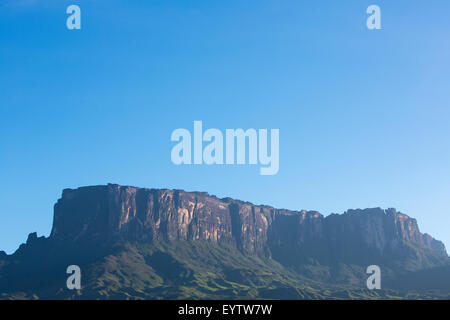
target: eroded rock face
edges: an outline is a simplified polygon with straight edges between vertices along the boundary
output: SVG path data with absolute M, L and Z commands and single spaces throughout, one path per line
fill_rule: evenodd
M 106 241 L 120 235 L 130 239 L 151 241 L 192 240 L 224 241 L 236 244 L 239 249 L 253 253 L 277 256 L 281 260 L 300 260 L 312 257 L 318 260 L 352 261 L 366 257 L 400 254 L 406 246 L 411 245 L 428 250 L 438 255 L 447 257 L 444 245 L 430 236 L 420 233 L 416 220 L 393 209 L 384 210 L 380 209 L 350 210 L 342 215 L 333 214 L 325 218 L 319 212 L 279 210 L 268 206 L 259 206 L 228 198 L 222 199 L 199 192 L 186 192 L 181 190 L 147 189 L 109 184 L 105 186 L 95 186 L 64 190 L 54 209 L 54 222 L 50 240 L 63 242 L 90 241 Z
M 267 231 L 277 210 L 271 208 L 254 206 L 250 204 L 229 199 L 221 200 L 205 193 L 195 192 L 190 193 L 179 190 L 166 190 L 146 189 L 113 185 L 102 186 L 85 187 L 74 190 L 66 189 L 54 207 L 54 221 L 51 238 L 58 241 L 98 240 L 102 241 L 118 235 L 122 235 L 141 240 L 202 240 L 235 242 L 239 246 L 244 249 L 255 252 L 262 252 L 267 241 Z

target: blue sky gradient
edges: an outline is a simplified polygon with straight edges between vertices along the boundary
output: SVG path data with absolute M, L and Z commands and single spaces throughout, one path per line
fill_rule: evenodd
M 0 249 L 12 254 L 33 230 L 40 235 L 49 235 L 53 217 L 53 206 L 64 188 L 111 183 L 147 187 L 184 189 L 188 191 L 207 191 L 220 197 L 231 197 L 282 208 L 319 210 L 322 214 L 341 213 L 350 208 L 393 207 L 417 219 L 421 230 L 450 245 L 450 18 L 450 2 L 446 0 L 420 1 L 299 1 L 235 0 L 107 1 L 1 0 L 0 8 Z M 280 128 L 280 170 L 276 176 L 259 176 L 259 166 L 176 166 L 170 161 L 171 132 L 178 127 L 192 130 L 193 120 L 202 120 L 204 128 Z M 80 5 L 82 12 L 82 29 L 70 31 L 66 29 L 66 7 L 71 4 Z M 366 8 L 371 4 L 380 5 L 382 15 L 382 30 L 369 31 L 366 27 Z

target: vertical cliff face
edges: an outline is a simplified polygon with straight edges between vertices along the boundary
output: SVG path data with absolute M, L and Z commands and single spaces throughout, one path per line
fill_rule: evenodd
M 56 241 L 105 241 L 119 235 L 141 240 L 202 240 L 234 242 L 242 249 L 254 252 L 263 252 L 267 239 L 267 231 L 275 213 L 273 208 L 255 206 L 244 202 L 227 199 L 221 200 L 205 193 L 195 192 L 190 193 L 179 190 L 167 190 L 145 189 L 112 185 L 103 186 L 85 187 L 74 190 L 66 189 L 54 207 L 54 223 L 50 238 Z
M 416 220 L 391 208 L 386 210 L 378 208 L 373 209 L 357 210 L 349 210 L 343 215 L 333 215 L 328 218 L 328 231 L 334 236 L 338 238 L 342 238 L 343 233 L 353 236 L 359 236 L 361 241 L 366 245 L 382 251 L 391 246 L 395 246 L 400 242 L 407 242 L 415 244 L 421 247 L 433 248 L 426 239 L 427 237 L 420 233 Z
M 395 209 L 389 209 L 385 210 L 378 208 L 358 210 L 350 210 L 342 215 L 332 214 L 325 219 L 324 228 L 328 238 L 329 253 L 328 256 L 335 260 L 342 260 L 347 262 L 356 263 L 363 261 L 367 263 L 387 257 L 392 260 L 415 259 L 420 260 L 417 256 L 415 249 L 424 250 L 434 255 L 445 257 L 447 256 L 444 245 L 440 242 L 431 238 L 427 235 L 422 234 L 419 230 L 416 220 L 396 211 Z
M 356 262 L 366 257 L 401 254 L 407 245 L 427 250 L 443 257 L 448 257 L 443 244 L 429 236 L 420 233 L 416 220 L 392 209 L 384 210 L 380 209 L 350 210 L 342 215 L 333 214 L 325 218 L 318 212 L 280 210 L 265 206 L 258 206 L 229 198 L 219 199 L 206 193 L 171 190 L 144 189 L 110 184 L 106 186 L 97 186 L 64 190 L 54 209 L 54 223 L 50 238 L 52 241 L 65 242 L 85 241 L 90 242 L 107 241 L 118 236 L 144 241 L 201 240 L 233 243 L 241 250 L 253 253 L 269 255 L 288 261 L 300 261 L 311 258 L 326 262 L 330 260 Z

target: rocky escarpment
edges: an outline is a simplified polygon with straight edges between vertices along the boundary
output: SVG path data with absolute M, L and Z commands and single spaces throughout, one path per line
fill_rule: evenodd
M 379 208 L 360 210 L 350 210 L 342 215 L 332 214 L 326 218 L 316 211 L 297 211 L 281 210 L 266 206 L 260 206 L 228 198 L 222 199 L 199 192 L 186 192 L 181 190 L 147 189 L 109 184 L 105 186 L 95 186 L 64 190 L 62 196 L 54 206 L 54 221 L 50 240 L 60 242 L 102 242 L 120 236 L 130 239 L 147 241 L 200 240 L 233 243 L 242 251 L 276 257 L 282 261 L 296 263 L 312 258 L 321 262 L 334 262 L 338 261 L 360 263 L 389 256 L 399 258 L 415 254 L 410 250 L 419 249 L 429 254 L 435 259 L 448 259 L 444 245 L 430 236 L 420 232 L 416 220 L 393 209 L 384 210 Z
M 419 231 L 416 220 L 393 209 L 380 209 L 350 210 L 341 215 L 333 214 L 326 217 L 315 211 L 292 211 L 248 203 L 230 198 L 220 199 L 207 193 L 160 189 L 147 189 L 109 184 L 64 190 L 54 209 L 54 222 L 50 237 L 40 237 L 33 232 L 14 254 L 8 255 L 0 251 L 0 299 L 30 298 L 55 299 L 199 299 L 207 297 L 213 299 L 283 298 L 289 299 L 370 298 L 414 297 L 419 298 L 448 298 L 450 291 L 448 283 L 450 262 L 442 243 Z M 382 294 L 364 291 L 367 278 L 366 267 L 373 264 L 379 265 L 382 271 L 382 285 L 389 290 Z M 82 270 L 82 290 L 75 292 L 66 288 L 67 266 L 77 264 Z

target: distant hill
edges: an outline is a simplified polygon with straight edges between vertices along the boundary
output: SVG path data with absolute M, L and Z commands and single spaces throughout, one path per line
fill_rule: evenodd
M 227 198 L 221 199 L 202 192 L 186 192 L 181 190 L 147 189 L 109 184 L 105 186 L 94 186 L 65 190 L 55 206 L 52 232 L 48 238 L 30 234 L 27 241 L 11 256 L 0 251 L 0 298 L 7 299 L 202 299 L 239 299 L 243 298 L 300 299 L 399 299 L 403 298 L 450 299 L 450 260 L 442 243 L 419 231 L 416 220 L 393 209 L 379 209 L 350 210 L 340 215 L 335 214 L 325 217 L 314 211 L 289 211 Z M 82 290 L 74 291 L 66 289 L 66 267 L 74 264 L 80 266 L 82 271 Z M 380 266 L 382 273 L 382 290 L 367 290 L 366 285 L 366 267 L 374 264 Z

